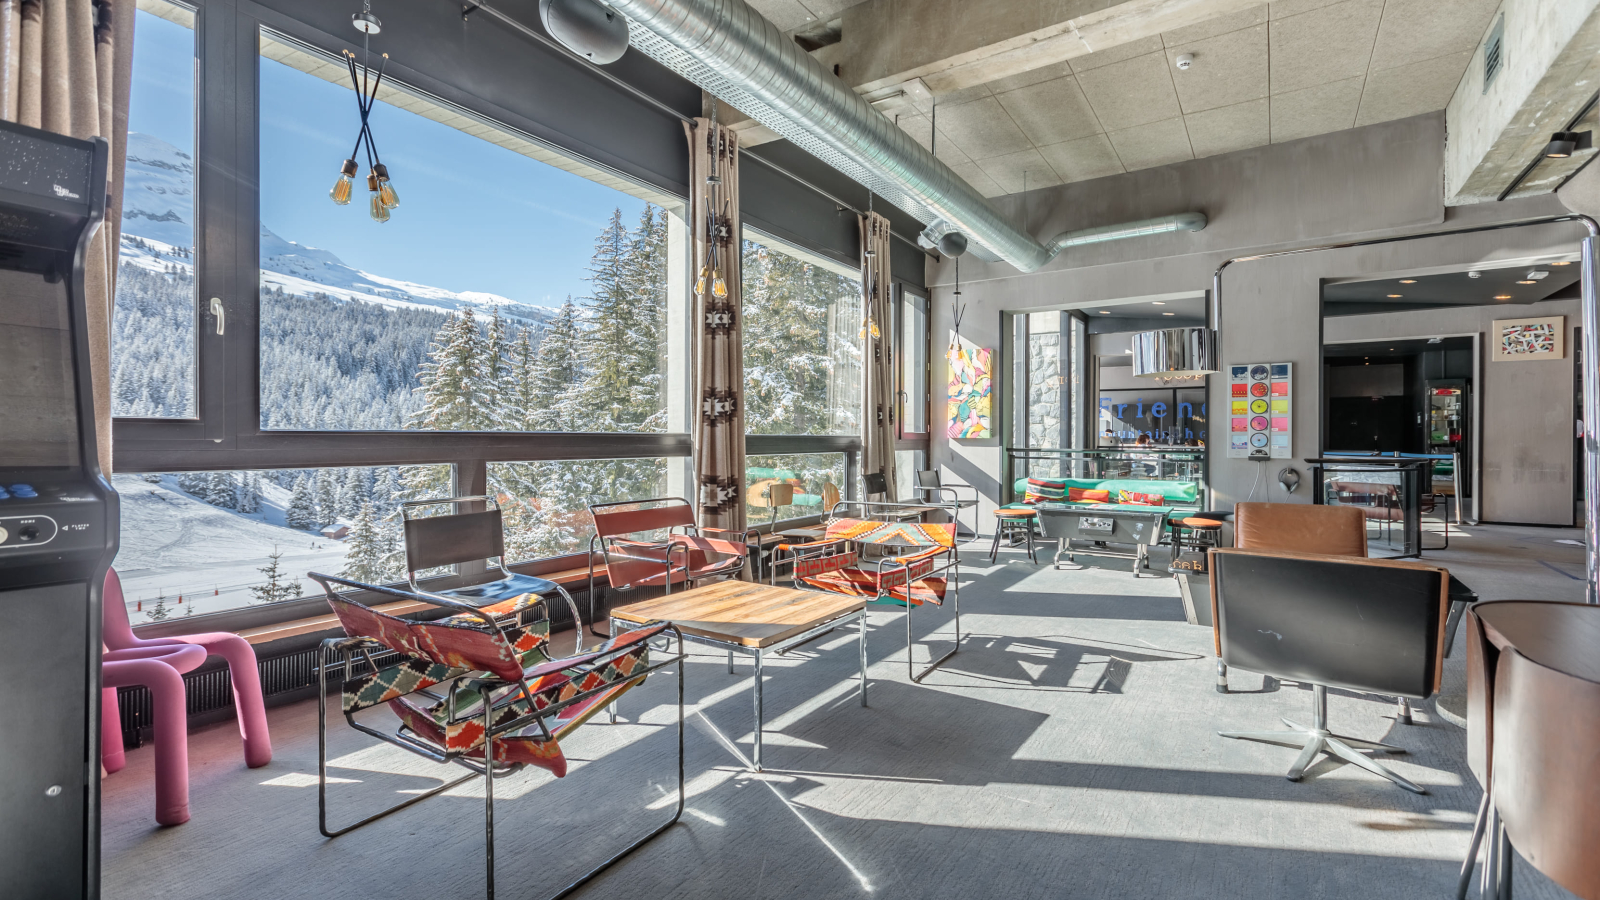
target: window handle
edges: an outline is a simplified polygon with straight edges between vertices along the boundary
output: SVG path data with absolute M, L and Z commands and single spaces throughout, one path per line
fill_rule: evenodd
M 216 334 L 220 336 L 224 334 L 225 328 L 225 314 L 223 304 L 220 298 L 214 297 L 210 301 L 210 312 L 215 316 L 216 322 Z

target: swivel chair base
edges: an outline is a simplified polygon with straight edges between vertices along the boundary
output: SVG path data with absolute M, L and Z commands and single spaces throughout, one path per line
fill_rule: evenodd
M 1288 780 L 1298 782 L 1319 753 L 1328 753 L 1385 778 L 1405 789 L 1418 794 L 1426 794 L 1426 791 L 1363 753 L 1358 748 L 1397 754 L 1408 752 L 1402 747 L 1334 734 L 1327 729 L 1326 687 L 1313 684 L 1313 727 L 1306 728 L 1286 719 L 1281 720 L 1291 730 L 1260 732 L 1218 732 L 1222 737 L 1285 744 L 1302 744 L 1301 752 L 1286 776 Z

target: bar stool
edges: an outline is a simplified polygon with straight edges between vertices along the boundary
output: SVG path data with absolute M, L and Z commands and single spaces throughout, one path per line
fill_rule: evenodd
M 991 564 L 996 560 L 1002 534 L 1007 538 L 1008 546 L 1016 540 L 1016 531 L 1020 528 L 1025 536 L 1028 553 L 1031 562 L 1037 563 L 1033 535 L 1033 524 L 1037 517 L 1037 511 L 1030 509 L 1009 509 L 1001 508 L 994 511 L 996 518 L 995 533 L 990 555 Z

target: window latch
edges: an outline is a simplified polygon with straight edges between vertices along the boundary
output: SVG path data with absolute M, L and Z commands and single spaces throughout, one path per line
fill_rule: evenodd
M 225 314 L 223 304 L 220 298 L 214 297 L 210 299 L 210 311 L 216 320 L 216 334 L 220 336 L 224 334 L 225 328 Z

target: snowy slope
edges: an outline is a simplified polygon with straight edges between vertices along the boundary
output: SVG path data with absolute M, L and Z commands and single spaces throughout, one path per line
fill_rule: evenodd
M 320 589 L 304 575 L 309 571 L 337 574 L 342 567 L 347 545 L 283 525 L 289 493 L 271 482 L 263 485 L 261 513 L 250 515 L 215 507 L 182 491 L 171 476 L 154 485 L 135 475 L 114 475 L 111 481 L 120 495 L 122 524 L 120 549 L 114 563 L 121 579 L 133 624 L 146 622 L 158 596 L 165 596 L 168 615 L 198 614 L 248 605 L 252 598 L 248 588 L 266 582 L 258 569 L 268 564 L 268 554 L 281 550 L 280 568 L 290 580 L 299 580 L 304 596 Z
M 369 273 L 344 264 L 335 253 L 281 238 L 263 224 L 261 228 L 261 287 L 278 287 L 287 293 L 309 296 L 320 293 L 339 300 L 355 300 L 395 307 L 415 307 L 450 310 L 499 307 L 502 315 L 521 324 L 541 325 L 555 314 L 551 309 L 518 303 L 497 294 L 474 291 L 457 292 Z M 189 155 L 154 137 L 134 132 L 129 135 L 121 261 L 161 272 L 176 264 L 186 270 L 192 268 L 193 222 L 193 162 Z

